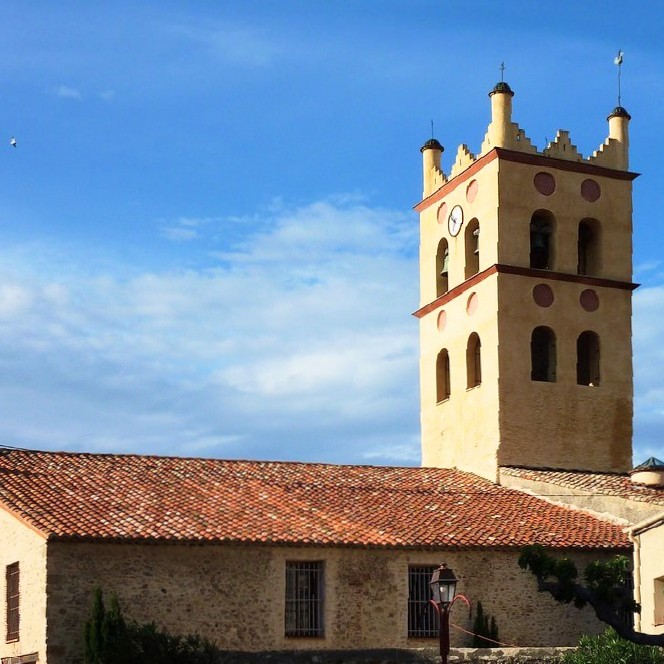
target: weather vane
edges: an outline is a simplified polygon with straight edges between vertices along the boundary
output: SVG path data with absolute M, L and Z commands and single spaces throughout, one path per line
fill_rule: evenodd
M 500 68 L 501 74 L 501 82 L 504 82 L 504 74 L 505 66 L 504 62 L 501 62 Z
M 431 134 L 432 140 L 434 137 L 434 122 L 432 118 L 431 123 Z
M 623 59 L 624 54 L 622 50 L 619 50 L 617 55 L 614 59 L 614 64 L 618 66 L 618 106 L 621 107 L 621 71 Z

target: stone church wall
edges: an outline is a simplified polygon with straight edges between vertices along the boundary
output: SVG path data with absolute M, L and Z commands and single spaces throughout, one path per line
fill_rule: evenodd
M 223 652 L 217 664 L 439 664 L 441 659 L 438 649 L 434 648 L 427 649 L 331 651 L 291 651 L 254 653 L 238 652 Z M 452 664 L 558 664 L 561 656 L 568 648 L 497 648 L 493 649 L 451 649 L 448 660 Z
M 449 563 L 460 579 L 459 590 L 475 602 L 481 599 L 484 609 L 496 617 L 502 642 L 520 646 L 574 645 L 581 633 L 598 633 L 602 628 L 590 610 L 563 606 L 537 592 L 534 577 L 518 568 L 516 551 L 490 551 L 474 550 L 428 551 L 216 545 L 165 545 L 105 544 L 53 542 L 49 544 L 48 569 L 48 664 L 75 664 L 82 661 L 82 626 L 90 611 L 94 588 L 100 586 L 107 594 L 116 593 L 126 617 L 141 622 L 153 621 L 173 633 L 197 633 L 213 640 L 224 650 L 249 651 L 329 650 L 436 647 L 437 640 L 407 638 L 408 565 Z M 325 636 L 321 638 L 286 638 L 284 632 L 285 562 L 298 561 L 323 561 L 325 580 Z M 453 609 L 452 622 L 464 629 L 472 629 L 472 620 L 463 604 Z M 452 646 L 470 646 L 470 636 L 452 627 Z M 573 556 L 582 564 L 599 556 L 586 554 Z

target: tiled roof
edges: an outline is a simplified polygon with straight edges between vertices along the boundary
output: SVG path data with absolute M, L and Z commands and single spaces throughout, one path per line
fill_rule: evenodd
M 582 471 L 545 470 L 506 466 L 502 466 L 500 470 L 502 474 L 538 482 L 544 482 L 571 489 L 577 494 L 614 496 L 630 500 L 664 506 L 664 489 L 638 485 L 632 482 L 629 474 L 607 473 L 597 473 Z
M 619 527 L 582 511 L 551 504 L 522 492 L 504 488 L 471 474 L 453 470 L 422 468 L 354 466 L 276 462 L 236 461 L 145 456 L 42 452 L 0 449 L 0 504 L 52 539 L 90 539 L 174 542 L 245 542 L 278 544 L 398 547 L 519 547 L 536 542 L 553 548 L 626 549 L 630 545 Z

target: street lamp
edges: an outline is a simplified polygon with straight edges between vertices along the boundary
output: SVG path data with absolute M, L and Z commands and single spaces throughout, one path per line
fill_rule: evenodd
M 451 608 L 455 601 L 460 599 L 466 603 L 470 611 L 471 606 L 470 601 L 463 595 L 456 595 L 456 588 L 458 581 L 453 572 L 444 562 L 433 573 L 430 582 L 433 598 L 430 602 L 434 605 L 439 617 L 439 628 L 440 650 L 441 660 L 442 664 L 447 664 L 447 658 L 450 650 L 449 633 L 449 615 Z

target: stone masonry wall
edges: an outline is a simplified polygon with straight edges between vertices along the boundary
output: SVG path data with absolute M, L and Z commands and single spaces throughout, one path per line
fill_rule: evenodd
M 252 653 L 240 652 L 222 652 L 218 660 L 218 664 L 439 664 L 441 659 L 437 648 L 396 650 L 398 649 L 339 651 L 289 651 Z M 497 649 L 451 649 L 448 659 L 449 664 L 558 664 L 561 656 L 569 648 L 525 648 L 521 649 L 507 648 Z
M 602 628 L 590 610 L 560 605 L 536 591 L 535 578 L 517 567 L 518 552 L 482 551 L 428 551 L 216 545 L 205 546 L 69 543 L 55 541 L 49 544 L 48 571 L 48 664 L 75 664 L 82 661 L 82 626 L 90 611 L 94 588 L 100 586 L 107 593 L 116 592 L 125 615 L 140 622 L 152 621 L 174 633 L 197 633 L 213 640 L 224 650 L 253 651 L 359 649 L 436 647 L 436 640 L 407 638 L 407 566 L 448 562 L 460 579 L 459 590 L 475 602 L 481 600 L 486 611 L 496 617 L 502 642 L 518 646 L 574 645 L 581 633 L 598 633 Z M 293 560 L 325 562 L 325 636 L 320 638 L 286 638 L 284 634 L 285 562 Z M 463 605 L 453 609 L 452 622 L 465 629 L 472 629 L 472 621 Z M 468 646 L 471 637 L 452 627 L 452 646 Z M 575 557 L 586 562 L 597 557 L 587 554 Z

